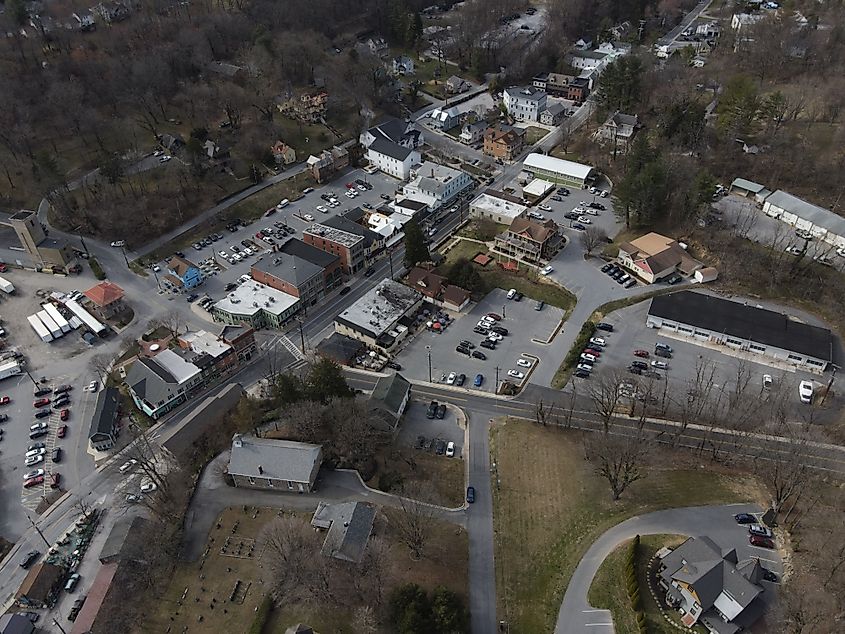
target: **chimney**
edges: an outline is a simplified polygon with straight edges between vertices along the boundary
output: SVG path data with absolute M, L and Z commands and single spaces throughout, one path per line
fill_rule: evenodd
M 258 465 L 258 470 L 259 474 L 263 474 L 263 467 L 260 465 Z

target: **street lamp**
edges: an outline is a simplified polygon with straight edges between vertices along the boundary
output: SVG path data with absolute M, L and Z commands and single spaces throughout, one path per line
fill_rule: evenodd
M 506 316 L 506 307 L 504 304 L 502 307 L 502 314 L 503 320 Z
M 432 374 L 431 351 L 431 347 L 430 345 L 426 345 L 425 347 L 427 351 L 428 359 L 428 371 L 429 383 L 432 383 Z

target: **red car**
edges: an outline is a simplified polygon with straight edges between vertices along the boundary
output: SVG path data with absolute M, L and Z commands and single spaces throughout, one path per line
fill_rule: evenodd
M 42 398 L 33 402 L 33 406 L 37 408 L 45 406 L 50 404 L 50 399 L 48 398 Z
M 639 349 L 633 352 L 634 356 L 645 358 L 649 358 L 650 354 L 648 351 Z
M 762 536 L 756 535 L 749 536 L 749 541 L 751 545 L 765 548 L 770 549 L 774 549 L 775 547 L 774 542 L 770 538 Z
M 11 400 L 9 396 L 3 396 L 0 400 L 0 405 L 5 405 L 10 404 Z
M 591 354 L 597 357 L 601 356 L 601 351 L 593 348 L 587 348 L 582 352 L 589 354 Z
M 61 479 L 61 473 L 53 473 L 50 477 L 50 487 L 54 489 L 59 487 Z
M 60 421 L 64 421 L 68 420 L 69 416 L 69 410 L 67 409 L 62 409 L 60 413 Z
M 346 186 L 347 189 L 355 189 L 355 185 L 352 183 L 347 183 Z
M 256 238 L 261 239 L 265 236 L 264 235 L 262 232 L 257 232 L 255 235 Z
M 500 315 L 490 312 L 492 313 L 487 313 L 487 316 L 495 320 L 496 321 L 501 321 L 502 317 Z
M 44 476 L 36 476 L 38 477 L 31 478 L 23 482 L 23 488 L 30 488 L 34 486 L 38 485 L 44 482 Z
M 62 425 L 58 428 L 57 433 L 57 437 L 60 438 L 64 438 L 66 435 L 68 429 L 68 425 Z

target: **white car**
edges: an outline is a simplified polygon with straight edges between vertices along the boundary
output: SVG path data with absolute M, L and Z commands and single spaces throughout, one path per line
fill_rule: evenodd
M 551 212 L 552 210 L 551 206 L 550 206 L 546 204 L 541 204 L 537 206 L 541 211 Z
M 23 475 L 23 480 L 27 480 L 45 475 L 45 470 L 40 468 L 30 471 Z
M 43 455 L 47 452 L 45 448 L 36 448 L 25 453 L 25 458 L 30 458 L 30 457 Z
M 328 205 L 334 208 L 335 207 L 339 207 L 340 203 L 337 199 L 333 198 L 328 201 Z
M 124 247 L 125 245 L 125 241 L 123 240 L 119 240 L 115 241 L 112 241 L 110 244 L 111 247 Z
M 34 455 L 36 456 L 31 456 L 25 459 L 25 466 L 29 467 L 44 461 L 44 455 Z
M 584 215 L 582 215 L 578 217 L 577 221 L 585 225 L 589 225 L 592 224 L 592 220 L 588 217 Z
M 314 221 L 314 217 L 310 214 L 304 214 L 303 217 L 306 221 Z
M 845 247 L 841 247 L 836 250 L 836 254 L 841 257 L 845 257 Z
M 230 258 L 230 254 L 224 251 L 221 251 L 217 253 L 220 257 L 226 260 L 227 260 Z
M 658 360 L 655 360 L 651 361 L 651 366 L 657 369 L 659 369 L 666 370 L 668 367 L 667 363 L 663 361 Z
M 446 457 L 453 457 L 455 452 L 455 445 L 453 441 L 449 441 L 447 445 L 445 453 Z
M 598 190 L 593 186 L 592 185 L 589 189 L 589 192 L 592 194 L 596 194 Z
M 553 267 L 547 265 L 541 269 L 540 268 L 540 273 L 543 275 L 548 275 L 554 270 Z
M 160 272 L 160 267 L 158 264 L 154 264 L 151 268 L 152 271 L 156 273 Z
M 33 423 L 30 427 L 30 431 L 39 431 L 45 429 L 47 429 L 48 425 L 46 422 L 35 422 L 37 423 Z
M 771 388 L 773 384 L 773 380 L 771 375 L 767 374 L 764 374 L 762 378 L 763 389 L 767 389 Z
M 590 339 L 590 343 L 601 347 L 605 347 L 607 344 L 605 339 L 601 337 L 593 337 Z
M 522 358 L 521 358 L 517 360 L 517 365 L 521 366 L 522 367 L 529 368 L 532 366 L 532 362 L 526 359 Z
M 572 212 L 575 213 L 582 214 L 586 212 L 586 208 L 580 205 L 573 208 Z
M 477 327 L 485 330 L 489 330 L 491 326 L 491 323 L 486 321 L 480 321 L 477 323 Z
M 122 465 L 119 469 L 119 473 L 125 473 L 131 469 L 137 464 L 137 460 L 133 459 L 130 459 Z
M 581 359 L 584 360 L 594 363 L 598 360 L 596 358 L 594 355 L 587 353 L 582 353 L 580 356 Z
M 511 300 L 515 297 L 517 292 L 516 289 L 513 289 L 513 288 L 508 291 L 507 295 L 507 299 Z
M 600 193 L 600 197 L 605 198 L 608 196 L 608 192 L 606 190 L 602 190 Z
M 157 485 L 152 482 L 148 481 L 141 484 L 140 491 L 143 493 L 149 493 L 157 490 Z
M 513 369 L 509 369 L 507 373 L 509 377 L 515 378 L 516 379 L 520 379 L 520 380 L 524 378 L 524 373 Z
M 368 189 L 364 186 L 359 184 L 356 186 L 359 191 L 363 192 L 367 190 Z
M 237 253 L 233 253 L 231 257 L 231 261 L 235 263 L 240 262 L 243 258 L 240 254 L 240 253 L 235 252 Z
M 802 403 L 808 404 L 812 402 L 813 394 L 814 390 L 813 383 L 810 381 L 804 380 L 800 382 L 799 389 L 799 396 Z
M 96 392 L 98 391 L 99 383 L 98 381 L 91 381 L 85 389 L 85 391 Z
M 456 379 L 457 375 L 455 372 L 450 372 L 450 373 L 447 378 L 446 383 L 449 385 L 453 385 Z
M 587 372 L 591 372 L 593 368 L 591 365 L 583 363 L 577 365 L 576 369 L 579 370 Z
M 802 250 L 799 247 L 791 245 L 787 247 L 786 246 L 785 251 L 788 253 L 795 256 L 798 256 L 802 254 Z
M 158 158 L 161 163 L 165 163 L 171 160 L 172 158 L 172 156 L 168 155 L 164 155 Z
M 593 216 L 598 216 L 599 214 L 598 210 L 597 210 L 593 208 L 586 208 L 583 213 Z
M 480 321 L 482 321 L 488 323 L 492 325 L 496 320 L 492 317 L 488 315 L 485 315 L 481 317 Z
M 487 335 L 487 339 L 491 341 L 497 342 L 502 340 L 503 338 L 504 337 L 500 334 L 495 332 L 491 332 Z
M 318 205 L 316 208 L 317 211 L 323 213 L 328 213 L 328 208 L 322 205 Z
M 242 283 L 252 280 L 251 279 L 250 275 L 246 274 L 239 276 L 238 280 L 241 284 Z

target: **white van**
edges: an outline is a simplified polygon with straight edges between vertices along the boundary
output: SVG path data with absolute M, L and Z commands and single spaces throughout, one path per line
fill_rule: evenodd
M 280 201 L 281 202 L 277 205 L 277 209 L 282 209 L 289 205 L 290 202 L 289 199 L 284 199 Z

